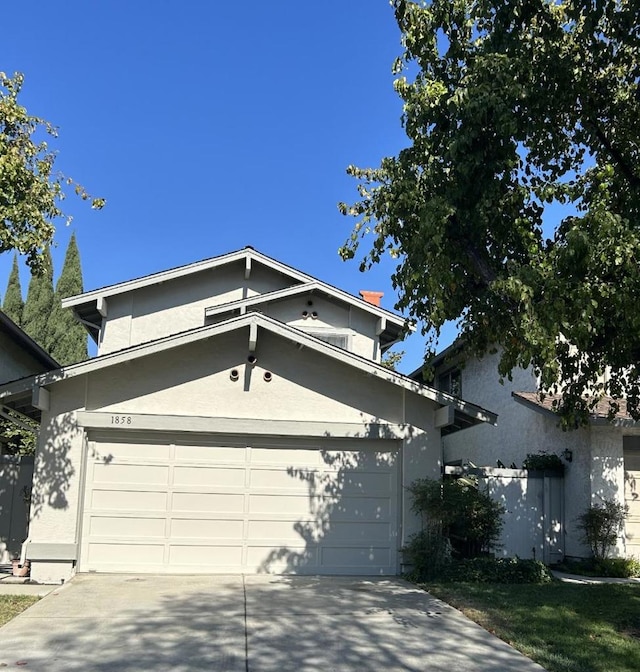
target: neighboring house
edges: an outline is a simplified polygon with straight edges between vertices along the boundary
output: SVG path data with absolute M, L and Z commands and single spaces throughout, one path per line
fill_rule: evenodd
M 97 358 L 0 387 L 1 403 L 42 410 L 27 555 L 34 580 L 60 582 L 76 572 L 262 572 L 314 574 L 396 574 L 401 568 L 399 549 L 421 523 L 411 511 L 405 487 L 419 476 L 440 477 L 441 435 L 482 422 L 495 422 L 495 415 L 381 367 L 380 355 L 401 336 L 404 321 L 396 315 L 248 248 L 233 253 L 93 291 L 65 300 L 98 343 Z
M 15 380 L 22 377 L 50 370 L 59 367 L 58 363 L 4 313 L 0 310 L 0 383 Z
M 20 546 L 26 535 L 27 523 L 27 507 L 31 484 L 31 477 L 33 470 L 33 459 L 16 457 L 6 455 L 5 443 L 0 432 L 0 563 L 4 564 L 10 561 L 13 555 L 20 552 Z M 5 314 L 0 310 L 0 383 L 47 371 L 59 367 L 58 363 L 52 358 Z M 11 412 L 0 403 L 0 420 L 25 426 L 15 412 Z
M 435 372 L 434 386 L 492 409 L 500 417 L 496 427 L 479 426 L 459 434 L 446 436 L 443 441 L 445 463 L 456 464 L 470 462 L 479 467 L 514 466 L 520 469 L 527 454 L 545 452 L 559 455 L 564 460 L 563 533 L 563 554 L 572 557 L 586 557 L 589 551 L 582 542 L 576 519 L 591 506 L 600 504 L 604 498 L 628 503 L 629 511 L 625 533 L 616 550 L 619 555 L 640 556 L 640 425 L 627 416 L 623 403 L 620 412 L 612 423 L 606 419 L 608 408 L 606 400 L 597 407 L 588 426 L 571 431 L 562 431 L 552 410 L 552 397 L 540 402 L 537 393 L 539 383 L 530 370 L 515 369 L 511 379 L 500 383 L 497 371 L 498 354 L 488 354 L 483 359 L 467 358 L 460 342 L 456 342 L 431 362 Z M 410 376 L 421 381 L 421 368 Z M 531 545 L 522 545 L 531 550 Z

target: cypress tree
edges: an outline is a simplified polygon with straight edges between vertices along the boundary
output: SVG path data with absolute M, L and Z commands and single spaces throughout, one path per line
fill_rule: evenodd
M 2 308 L 4 313 L 19 326 L 21 326 L 23 318 L 24 304 L 20 282 L 17 255 L 14 255 L 13 264 L 9 278 Z
M 42 347 L 46 350 L 48 341 L 47 330 L 49 317 L 53 306 L 53 275 L 51 254 L 49 248 L 46 248 L 43 257 L 42 272 L 37 275 L 32 274 L 28 289 L 27 298 L 25 303 L 21 325 L 24 331 Z
M 82 325 L 75 319 L 71 310 L 62 308 L 61 303 L 62 299 L 83 292 L 83 286 L 81 264 L 75 233 L 73 233 L 67 248 L 65 259 L 61 274 L 57 282 L 50 316 L 47 329 L 47 349 L 53 358 L 63 365 L 74 363 L 87 359 L 88 355 L 87 346 L 87 334 Z

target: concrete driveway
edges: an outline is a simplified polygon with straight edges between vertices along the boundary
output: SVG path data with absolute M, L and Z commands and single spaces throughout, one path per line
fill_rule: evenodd
M 539 672 L 543 669 L 451 608 L 402 580 L 361 578 L 243 576 L 169 576 L 79 575 L 0 629 L 0 667 L 35 672 L 113 672 L 176 671 L 283 672 L 329 671 L 349 672 L 442 671 L 453 672 Z

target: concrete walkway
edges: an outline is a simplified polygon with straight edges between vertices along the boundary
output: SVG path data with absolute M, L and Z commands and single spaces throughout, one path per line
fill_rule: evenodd
M 608 583 L 629 584 L 640 584 L 640 578 L 625 578 L 603 577 L 592 577 L 588 576 L 571 574 L 555 570 L 551 570 L 552 575 L 557 579 L 563 582 L 588 585 Z
M 0 629 L 0 667 L 41 672 L 72 672 L 76 670 L 102 672 L 187 671 L 272 672 L 423 672 L 539 672 L 543 669 L 445 604 L 400 579 L 243 576 L 167 576 L 79 575 L 62 588 L 58 588 Z

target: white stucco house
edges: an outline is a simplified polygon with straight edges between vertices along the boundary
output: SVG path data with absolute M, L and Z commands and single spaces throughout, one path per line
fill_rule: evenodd
M 411 511 L 405 487 L 419 476 L 439 477 L 442 460 L 441 436 L 480 423 L 495 423 L 496 415 L 380 366 L 380 355 L 398 339 L 404 326 L 402 318 L 370 302 L 349 294 L 249 248 L 89 292 L 64 300 L 99 345 L 95 359 L 0 385 L 0 403 L 43 417 L 35 469 L 30 534 L 24 548 L 36 581 L 59 582 L 78 572 L 370 574 L 397 574 L 401 569 L 400 547 L 420 524 Z
M 518 471 L 527 455 L 545 452 L 560 456 L 564 463 L 564 480 L 560 505 L 562 522 L 558 544 L 562 554 L 571 557 L 588 557 L 588 549 L 584 546 L 576 521 L 590 506 L 600 504 L 604 498 L 626 503 L 630 507 L 625 531 L 619 540 L 616 554 L 640 557 L 640 425 L 626 415 L 624 403 L 613 423 L 607 420 L 608 404 L 605 399 L 595 410 L 587 427 L 571 431 L 562 431 L 552 410 L 552 399 L 547 397 L 543 403 L 537 396 L 538 382 L 530 370 L 515 369 L 510 380 L 500 383 L 497 371 L 498 354 L 489 354 L 481 359 L 467 356 L 460 340 L 432 360 L 435 374 L 433 385 L 440 390 L 450 392 L 492 409 L 501 418 L 497 426 L 480 425 L 462 433 L 445 436 L 443 440 L 444 459 L 446 463 L 457 464 L 470 462 L 479 467 L 513 466 Z M 531 546 L 524 539 L 520 542 L 519 554 L 524 557 Z M 508 519 L 508 526 L 524 525 L 525 515 L 520 522 L 513 514 Z M 422 371 L 418 369 L 410 375 L 420 381 Z

